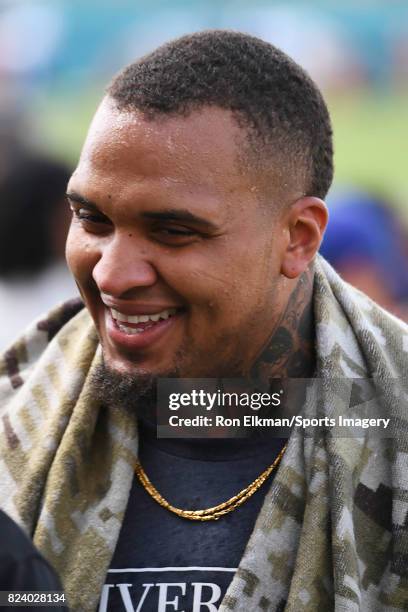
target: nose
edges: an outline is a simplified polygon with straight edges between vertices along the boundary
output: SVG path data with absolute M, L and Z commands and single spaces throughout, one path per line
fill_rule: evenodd
M 92 275 L 101 293 L 105 293 L 114 297 L 121 297 L 135 290 L 149 287 L 155 284 L 157 280 L 157 272 L 149 259 L 147 251 L 142 245 L 137 243 L 134 237 L 127 237 L 116 235 L 114 239 L 107 244 L 102 248 L 100 257 L 93 269 Z

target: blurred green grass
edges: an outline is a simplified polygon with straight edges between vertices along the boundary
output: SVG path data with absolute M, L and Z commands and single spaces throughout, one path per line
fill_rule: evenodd
M 371 189 L 389 196 L 394 200 L 396 205 L 408 216 L 408 91 L 399 93 L 374 93 L 370 91 L 362 91 L 347 95 L 328 96 L 328 103 L 333 123 L 335 151 L 335 184 L 353 184 Z M 58 157 L 75 165 L 91 119 L 103 92 L 103 86 L 99 89 L 80 93 L 73 97 L 71 92 L 57 95 L 42 97 L 33 107 L 36 124 L 37 137 L 41 140 L 42 146 Z
M 364 92 L 357 95 L 328 100 L 333 123 L 335 152 L 335 169 L 336 183 L 354 183 L 388 194 L 396 199 L 396 204 L 404 208 L 408 215 L 408 93 L 388 95 Z

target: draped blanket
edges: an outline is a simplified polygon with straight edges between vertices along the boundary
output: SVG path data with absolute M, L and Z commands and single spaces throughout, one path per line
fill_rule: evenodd
M 329 611 L 356 612 L 408 610 L 408 421 L 405 410 L 408 382 L 408 327 L 345 283 L 320 256 L 316 261 L 314 304 L 316 332 L 317 376 L 322 382 L 318 397 L 306 402 L 309 416 L 330 414 L 344 378 L 369 379 L 375 393 L 381 394 L 381 416 L 392 418 L 398 434 L 388 438 L 373 437 L 368 430 L 357 437 L 337 437 L 327 430 L 309 436 L 301 429 L 292 432 L 287 449 L 265 501 L 237 571 L 221 605 L 220 612 L 267 610 L 275 612 Z M 133 477 L 138 448 L 136 420 L 128 414 L 101 407 L 94 397 L 90 375 L 102 356 L 92 319 L 79 302 L 72 301 L 54 310 L 49 316 L 36 322 L 0 360 L 0 506 L 26 529 L 61 577 L 73 612 L 94 612 L 117 541 Z

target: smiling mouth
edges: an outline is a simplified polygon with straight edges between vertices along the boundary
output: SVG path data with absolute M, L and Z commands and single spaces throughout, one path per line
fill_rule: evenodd
M 156 313 L 149 314 L 127 315 L 109 307 L 109 311 L 115 326 L 123 333 L 130 335 L 136 335 L 141 334 L 158 326 L 164 321 L 176 315 L 181 310 L 176 308 L 168 308 Z

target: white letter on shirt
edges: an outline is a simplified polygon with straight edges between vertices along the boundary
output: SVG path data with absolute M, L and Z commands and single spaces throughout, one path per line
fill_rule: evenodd
M 134 585 L 130 584 L 123 583 L 115 585 L 120 588 L 121 597 L 125 607 L 126 612 L 140 612 L 142 606 L 147 594 L 150 589 L 155 584 L 143 584 L 144 590 L 143 594 L 135 611 L 129 592 L 129 587 L 132 587 Z
M 192 583 L 194 590 L 193 608 L 192 612 L 201 612 L 201 607 L 206 606 L 209 612 L 217 612 L 218 608 L 213 604 L 217 603 L 221 595 L 221 590 L 218 584 L 210 583 Z M 206 601 L 202 601 L 202 590 L 205 585 L 212 589 L 212 594 L 210 600 Z
M 186 583 L 158 583 L 155 585 L 159 587 L 159 593 L 158 612 L 166 612 L 167 608 L 167 604 L 173 606 L 174 610 L 177 610 L 179 603 L 179 596 L 177 596 L 171 601 L 167 600 L 167 595 L 168 587 L 177 587 L 181 588 L 183 597 L 186 592 Z M 183 610 L 179 612 L 184 612 Z
M 115 586 L 112 584 L 104 584 L 102 590 L 101 597 L 98 612 L 107 612 L 107 606 L 109 595 L 109 589 Z

